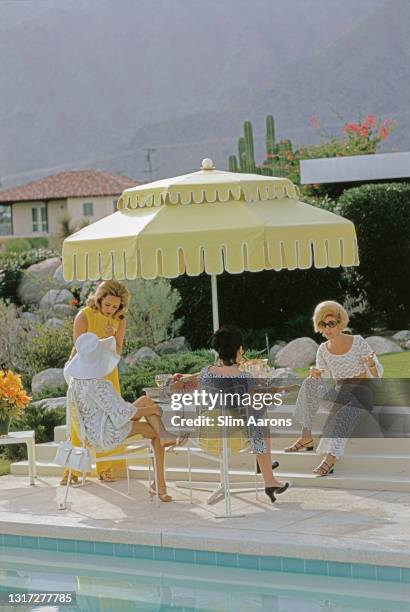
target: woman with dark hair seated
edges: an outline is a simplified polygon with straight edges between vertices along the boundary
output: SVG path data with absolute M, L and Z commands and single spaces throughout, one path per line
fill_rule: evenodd
M 224 325 L 215 332 L 212 338 L 212 348 L 218 353 L 218 360 L 216 364 L 202 369 L 199 376 L 199 388 L 209 393 L 214 393 L 222 390 L 225 394 L 238 394 L 241 399 L 245 393 L 251 394 L 256 385 L 256 381 L 249 372 L 241 371 L 238 367 L 244 359 L 243 338 L 240 329 L 233 325 Z M 276 499 L 274 494 L 281 494 L 289 487 L 289 483 L 282 483 L 273 476 L 269 430 L 265 427 L 250 425 L 247 429 L 249 441 L 252 452 L 256 454 L 257 463 L 265 483 L 265 492 L 272 502 Z M 241 403 L 229 408 L 243 412 Z M 276 463 L 275 468 L 280 464 Z

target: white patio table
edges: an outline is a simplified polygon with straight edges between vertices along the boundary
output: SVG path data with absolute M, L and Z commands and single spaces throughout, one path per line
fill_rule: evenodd
M 29 468 L 29 473 L 30 485 L 35 485 L 35 479 L 37 475 L 35 452 L 35 433 L 32 429 L 31 431 L 9 432 L 9 435 L 0 436 L 0 445 L 8 445 L 25 443 L 27 447 L 27 452 Z

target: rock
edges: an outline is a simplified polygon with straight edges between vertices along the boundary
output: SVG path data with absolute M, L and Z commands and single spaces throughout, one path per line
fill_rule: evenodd
M 191 348 L 185 337 L 181 336 L 182 337 L 176 337 L 169 340 L 161 343 L 156 346 L 155 349 L 160 355 L 170 354 L 179 352 L 184 351 L 191 351 Z
M 64 377 L 62 368 L 50 368 L 40 372 L 33 377 L 31 385 L 32 391 L 34 393 L 38 392 L 45 386 L 54 387 L 65 386 L 66 382 Z
M 64 323 L 61 319 L 53 317 L 52 317 L 45 322 L 45 327 L 50 328 L 58 328 L 63 326 L 65 324 Z
M 55 286 L 54 273 L 60 264 L 60 257 L 54 257 L 32 265 L 23 272 L 22 279 L 18 288 L 18 294 L 20 299 L 23 304 L 39 304 L 42 297 L 46 291 Z
M 31 406 L 38 406 L 42 405 L 47 409 L 45 410 L 51 411 L 57 408 L 61 407 L 66 408 L 67 400 L 65 396 L 64 397 L 52 398 L 48 398 L 34 402 L 32 402 Z
M 315 362 L 318 345 L 314 340 L 308 337 L 304 337 L 293 340 L 284 347 L 280 349 L 276 355 L 276 364 L 280 367 L 289 367 L 293 368 L 298 367 L 307 367 Z
M 272 361 L 274 361 L 274 359 L 277 354 L 286 344 L 287 343 L 276 343 L 270 348 L 269 355 L 269 359 Z
M 410 341 L 410 330 L 402 330 L 393 335 L 392 339 L 399 344 L 402 348 L 406 348 L 406 343 Z
M 23 312 L 22 314 L 21 312 L 20 318 L 30 321 L 35 322 L 39 322 L 39 317 L 35 314 L 31 312 Z
M 403 349 L 397 344 L 393 341 L 391 339 L 380 336 L 373 336 L 365 338 L 366 340 L 374 352 L 378 355 L 388 353 L 393 353 L 402 352 Z
M 290 368 L 276 368 L 269 373 L 269 381 L 278 381 L 279 386 L 282 385 L 286 386 L 295 385 L 301 385 L 302 381 L 300 377 Z
M 70 305 L 75 296 L 72 293 L 66 289 L 51 289 L 41 298 L 39 306 L 41 310 L 46 311 L 58 304 Z
M 408 340 L 405 344 L 404 348 L 407 350 L 410 350 L 410 340 Z
M 134 366 L 138 364 L 145 359 L 159 359 L 159 355 L 155 352 L 149 347 L 141 347 L 138 351 L 132 354 L 128 355 L 125 359 L 125 363 L 129 366 Z
M 49 317 L 64 318 L 73 316 L 77 313 L 77 309 L 75 306 L 71 306 L 64 304 L 57 304 L 51 308 L 47 313 Z

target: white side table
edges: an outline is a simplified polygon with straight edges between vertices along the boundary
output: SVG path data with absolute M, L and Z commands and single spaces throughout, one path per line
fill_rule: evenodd
M 28 461 L 29 467 L 29 471 L 30 485 L 34 485 L 37 474 L 35 452 L 35 431 L 22 431 L 20 432 L 9 432 L 9 434 L 5 436 L 0 436 L 0 445 L 5 445 L 26 443 L 27 448 Z

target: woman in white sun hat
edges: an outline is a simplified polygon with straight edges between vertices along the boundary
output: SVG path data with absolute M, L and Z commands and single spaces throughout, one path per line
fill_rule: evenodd
M 67 399 L 69 406 L 74 404 L 83 422 L 87 439 L 97 450 L 109 450 L 123 444 L 126 439 L 138 434 L 151 439 L 156 459 L 159 496 L 162 501 L 171 501 L 172 497 L 167 495 L 164 473 L 164 447 L 177 445 L 182 441 L 166 431 L 160 417 L 160 408 L 149 398 L 145 396 L 139 398 L 132 404 L 124 400 L 113 387 L 112 383 L 103 378 L 117 366 L 120 357 L 116 352 L 116 342 L 114 337 L 99 339 L 95 333 L 85 333 L 79 336 L 75 344 L 76 353 L 63 369 L 68 385 Z M 150 492 L 155 494 L 155 482 L 150 486 Z M 141 422 L 143 417 L 147 422 Z

